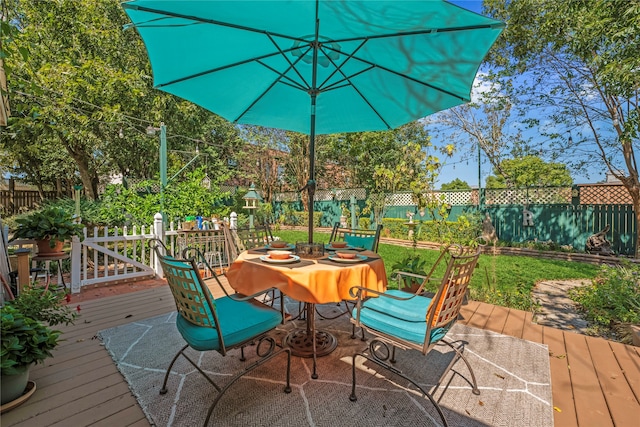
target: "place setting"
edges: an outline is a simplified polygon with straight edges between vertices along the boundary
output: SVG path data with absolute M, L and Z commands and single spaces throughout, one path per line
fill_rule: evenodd
M 250 259 L 246 261 L 257 263 L 263 264 L 263 263 L 292 268 L 299 267 L 303 267 L 314 263 L 310 261 L 302 260 L 301 257 L 293 253 L 289 248 L 295 248 L 295 246 L 285 242 L 276 242 L 274 241 L 259 251 L 253 252 L 255 254 L 262 254 L 256 259 Z M 274 243 L 279 248 L 275 249 Z

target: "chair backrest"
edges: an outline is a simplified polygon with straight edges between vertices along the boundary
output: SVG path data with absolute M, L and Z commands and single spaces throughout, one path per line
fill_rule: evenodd
M 363 247 L 377 253 L 378 249 L 379 241 L 382 228 L 382 224 L 378 225 L 375 230 L 341 228 L 340 223 L 336 223 L 333 228 L 332 232 L 330 236 L 329 242 L 338 241 L 345 241 L 348 245 L 356 247 Z
M 450 255 L 445 273 L 443 277 L 437 293 L 432 300 L 427 311 L 427 337 L 431 337 L 431 330 L 439 328 L 443 328 L 447 330 L 454 324 L 458 316 L 466 294 L 472 274 L 477 264 L 480 252 L 480 248 L 466 248 L 456 245 L 452 245 L 447 249 Z M 428 338 L 423 349 L 426 352 L 429 345 Z
M 235 234 L 237 237 L 238 246 L 240 250 L 246 250 L 266 245 L 274 240 L 268 223 L 263 225 L 257 225 L 252 228 L 247 227 L 234 230 Z
M 266 245 L 274 240 L 270 227 L 267 223 L 263 225 L 257 225 L 253 228 L 246 227 L 235 229 L 224 228 L 225 238 L 229 243 L 229 260 L 231 261 L 235 260 L 242 251 Z
M 164 254 L 165 248 L 162 243 L 154 239 L 149 242 L 150 247 L 154 250 L 163 270 L 164 275 L 171 290 L 179 315 L 189 322 L 198 326 L 213 328 L 217 329 L 220 336 L 219 324 L 215 307 L 215 301 L 208 288 L 203 282 L 195 259 L 179 259 Z

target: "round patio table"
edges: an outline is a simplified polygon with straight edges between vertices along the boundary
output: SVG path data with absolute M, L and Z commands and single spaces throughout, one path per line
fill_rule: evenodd
M 383 261 L 376 253 L 368 251 L 359 252 L 367 258 L 359 262 L 336 262 L 331 260 L 328 255 L 318 259 L 301 259 L 296 262 L 284 264 L 262 261 L 261 256 L 267 255 L 267 248 L 242 252 L 229 268 L 227 275 L 230 285 L 239 293 L 249 295 L 274 287 L 293 299 L 305 303 L 306 319 L 306 327 L 293 330 L 284 340 L 284 344 L 290 347 L 294 355 L 305 357 L 314 357 L 312 378 L 317 378 L 316 365 L 316 358 L 330 353 L 337 347 L 337 339 L 329 331 L 315 330 L 315 304 L 337 303 L 353 299 L 348 290 L 354 286 L 362 286 L 381 292 L 387 289 L 387 279 Z

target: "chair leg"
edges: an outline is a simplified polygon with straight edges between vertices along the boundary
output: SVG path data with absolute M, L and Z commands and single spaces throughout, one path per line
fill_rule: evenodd
M 471 375 L 472 379 L 472 392 L 476 395 L 480 395 L 480 392 L 478 388 L 476 378 L 473 370 L 470 364 L 466 358 L 463 353 L 464 347 L 458 348 L 448 341 L 442 338 L 441 342 L 442 342 L 451 348 L 456 352 L 458 358 L 462 359 L 466 365 Z
M 421 386 L 397 369 L 363 353 L 355 353 L 352 358 L 352 391 L 349 399 L 353 402 L 357 401 L 356 390 L 356 358 L 360 356 L 397 375 L 410 382 L 425 395 L 436 409 L 445 427 L 449 426 L 442 410 L 431 394 L 424 390 Z
M 199 366 L 183 352 L 188 347 L 188 343 L 175 355 L 167 369 L 163 383 L 159 393 L 162 395 L 166 394 L 168 390 L 166 386 L 170 372 L 177 359 L 181 355 L 202 374 L 216 389 L 216 390 L 220 391 L 221 389 Z
M 235 376 L 225 386 L 222 390 L 219 390 L 219 394 L 211 405 L 209 409 L 205 420 L 204 425 L 206 427 L 216 406 L 224 394 L 236 381 L 249 372 L 283 352 L 287 354 L 286 384 L 284 390 L 287 394 L 291 392 L 290 379 L 291 351 L 289 348 L 285 348 L 268 355 L 257 361 Z

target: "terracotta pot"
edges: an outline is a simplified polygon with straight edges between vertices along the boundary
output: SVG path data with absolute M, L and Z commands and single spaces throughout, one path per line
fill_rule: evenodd
M 42 240 L 37 240 L 36 243 L 38 247 L 38 256 L 47 256 L 60 255 L 64 254 L 63 249 L 64 242 L 60 241 L 56 241 L 53 249 L 50 245 L 50 239 L 46 239 Z

